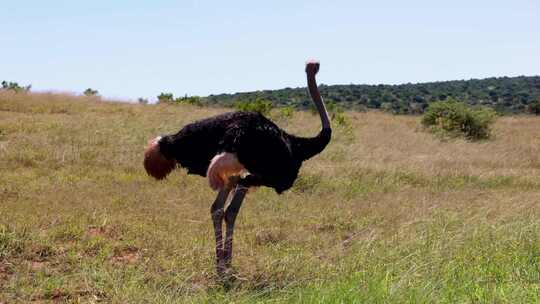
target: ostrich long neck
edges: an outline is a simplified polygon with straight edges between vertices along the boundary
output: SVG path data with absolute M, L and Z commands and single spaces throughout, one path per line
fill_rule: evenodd
M 306 160 L 321 152 L 328 144 L 331 138 L 331 129 L 329 117 L 316 83 L 315 74 L 317 73 L 309 70 L 307 74 L 308 88 L 312 99 L 316 106 L 319 113 L 322 125 L 322 129 L 317 136 L 309 138 L 291 136 L 291 140 L 295 156 L 301 160 Z
M 316 107 L 320 116 L 321 121 L 323 129 L 330 129 L 330 123 L 327 111 L 317 86 L 315 75 L 315 73 L 307 73 L 307 79 L 309 92 Z

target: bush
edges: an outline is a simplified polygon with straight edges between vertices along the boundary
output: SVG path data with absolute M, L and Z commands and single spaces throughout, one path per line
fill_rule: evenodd
M 90 89 L 92 88 L 88 88 L 82 93 L 86 96 L 96 96 L 98 95 L 98 91 L 96 90 Z
M 31 85 L 24 86 L 20 86 L 17 82 L 12 82 L 2 81 L 1 84 L 1 89 L 4 90 L 9 90 L 13 91 L 17 93 L 24 92 L 29 92 L 31 88 Z
M 334 101 L 329 100 L 326 104 L 326 108 L 328 113 L 329 113 L 330 117 L 332 123 L 338 126 L 342 126 L 346 127 L 350 126 L 350 122 L 345 114 L 344 108 L 339 104 Z M 318 112 L 314 106 L 315 112 L 315 113 L 317 113 Z
M 273 104 L 269 101 L 258 98 L 254 101 L 253 102 L 247 101 L 235 101 L 234 106 L 238 111 L 256 112 L 260 113 L 264 115 L 268 114 L 273 107 Z
M 183 97 L 179 97 L 174 99 L 175 102 L 184 104 L 188 104 L 193 105 L 200 106 L 202 105 L 201 100 L 201 98 L 197 96 L 188 96 L 187 94 Z
M 343 113 L 334 113 L 331 115 L 332 119 L 331 117 L 332 122 L 336 124 L 338 126 L 348 127 L 350 126 L 350 122 L 346 115 Z
M 148 104 L 148 100 L 147 98 L 139 97 L 137 100 L 138 103 L 141 104 L 146 104 L 144 105 Z
M 169 102 L 173 102 L 174 100 L 173 94 L 171 93 L 165 93 L 161 92 L 160 95 L 157 96 L 158 102 L 159 103 Z
M 162 92 L 161 94 L 157 96 L 158 102 L 159 103 L 170 103 L 187 104 L 200 106 L 202 105 L 201 98 L 197 96 L 188 96 L 187 94 L 183 97 L 181 97 L 175 98 L 173 94 L 171 93 L 164 93 Z
M 452 98 L 448 98 L 444 101 L 440 101 L 431 103 L 426 110 L 422 118 L 422 124 L 433 132 L 443 136 L 451 136 L 449 137 L 463 136 L 470 140 L 477 140 L 490 138 L 490 126 L 495 121 L 496 115 L 495 111 L 489 108 L 482 107 L 474 108 Z
M 280 115 L 281 117 L 289 119 L 293 117 L 295 111 L 293 106 L 289 105 L 285 106 L 280 108 Z
M 527 112 L 531 114 L 538 115 L 540 115 L 540 99 L 538 99 L 527 106 Z

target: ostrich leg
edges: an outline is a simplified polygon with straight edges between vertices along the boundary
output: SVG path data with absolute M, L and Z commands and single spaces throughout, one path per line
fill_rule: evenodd
M 233 186 L 231 182 L 223 188 L 218 194 L 214 202 L 211 207 L 211 215 L 213 223 L 215 235 L 216 243 L 216 264 L 218 276 L 221 277 L 223 276 L 225 269 L 225 257 L 223 248 L 222 229 L 222 223 L 225 217 L 224 206 L 231 191 Z
M 226 211 L 224 216 L 226 225 L 226 235 L 224 247 L 224 264 L 227 269 L 231 267 L 232 257 L 232 248 L 234 227 L 235 221 L 240 208 L 243 201 L 247 192 L 248 188 L 242 185 L 237 185 L 232 199 Z

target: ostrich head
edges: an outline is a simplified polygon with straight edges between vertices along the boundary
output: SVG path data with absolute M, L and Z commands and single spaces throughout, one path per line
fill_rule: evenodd
M 160 180 L 166 177 L 176 166 L 176 161 L 173 159 L 167 159 L 160 151 L 159 140 L 160 142 L 161 137 L 159 136 L 150 140 L 145 150 L 144 155 L 144 166 L 148 174 L 157 179 Z

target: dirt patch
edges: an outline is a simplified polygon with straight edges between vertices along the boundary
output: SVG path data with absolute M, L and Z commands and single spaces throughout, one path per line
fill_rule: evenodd
M 344 249 L 351 247 L 355 242 L 366 241 L 371 241 L 375 239 L 379 236 L 380 232 L 380 230 L 367 228 L 360 231 L 347 233 L 347 234 L 342 237 L 342 245 Z
M 55 300 L 65 299 L 70 297 L 70 295 L 66 292 L 61 289 L 55 289 L 49 296 L 50 299 Z
M 287 235 L 282 231 L 281 230 L 277 231 L 272 231 L 264 230 L 256 233 L 255 239 L 255 243 L 260 246 L 264 245 L 275 244 L 285 241 L 287 239 Z
M 35 271 L 41 270 L 47 266 L 47 262 L 41 261 L 31 261 L 30 264 L 31 269 Z
M 76 300 L 78 302 L 82 300 L 84 303 L 94 303 L 103 301 L 107 298 L 105 293 L 99 291 L 93 290 L 87 290 L 85 289 L 69 291 L 59 288 L 54 289 L 54 290 L 35 295 L 29 299 L 33 303 L 70 303 Z M 84 299 L 89 300 L 85 302 Z M 0 304 L 4 304 L 1 301 Z
M 48 245 L 37 244 L 32 246 L 31 251 L 32 253 L 31 260 L 41 262 L 46 260 L 52 256 L 54 255 L 54 251 L 52 247 Z
M 1 262 L 0 263 L 0 274 L 7 274 L 8 272 L 8 266 L 5 264 Z
M 129 247 L 116 251 L 114 255 L 111 259 L 111 262 L 115 264 L 132 264 L 136 262 L 140 259 L 141 255 L 139 249 L 135 247 Z
M 102 226 L 98 227 L 92 226 L 93 227 L 89 227 L 87 231 L 87 235 L 92 238 L 93 237 L 101 237 L 111 239 L 121 240 L 121 231 L 119 227 L 111 226 Z
M 91 237 L 104 236 L 105 234 L 105 228 L 103 227 L 90 227 L 88 230 L 88 235 Z
M 67 300 L 71 298 L 71 295 L 67 292 L 61 289 L 58 288 L 54 290 L 43 294 L 34 295 L 31 299 L 32 302 L 37 303 L 42 303 L 42 301 L 48 302 L 48 300 L 50 300 L 54 301 L 54 303 Z
M 8 264 L 4 262 L 0 262 L 0 283 L 3 281 L 7 281 L 9 277 L 9 276 L 13 274 L 13 272 L 10 268 Z M 2 303 L 1 301 L 0 304 Z
M 314 227 L 315 230 L 321 232 L 333 232 L 337 230 L 338 230 L 338 226 L 332 223 L 326 223 L 322 224 L 316 224 Z

